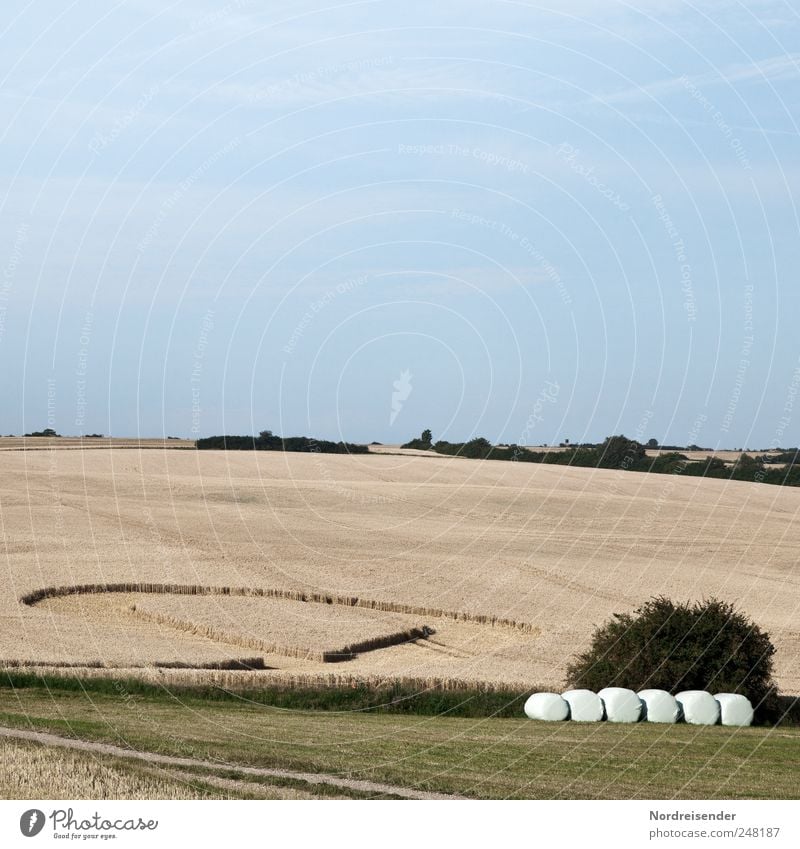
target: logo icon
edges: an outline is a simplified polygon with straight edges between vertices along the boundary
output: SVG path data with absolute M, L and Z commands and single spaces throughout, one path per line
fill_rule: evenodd
M 403 406 L 403 402 L 407 400 L 410 395 L 412 390 L 411 379 L 412 375 L 409 369 L 401 372 L 399 379 L 393 382 L 394 390 L 392 394 L 391 403 L 390 426 L 392 425 Z
M 23 835 L 29 837 L 33 837 L 39 834 L 43 828 L 45 823 L 45 815 L 40 809 L 29 809 L 23 813 L 20 819 L 20 829 Z

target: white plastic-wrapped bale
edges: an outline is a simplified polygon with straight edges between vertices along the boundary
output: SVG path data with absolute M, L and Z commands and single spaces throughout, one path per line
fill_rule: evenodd
M 598 696 L 602 699 L 605 709 L 606 719 L 611 722 L 624 723 L 634 723 L 640 720 L 642 712 L 642 702 L 634 691 L 625 688 L 615 687 L 608 687 L 599 691 Z
M 604 707 L 601 698 L 591 690 L 583 689 L 574 689 L 562 693 L 562 698 L 569 704 L 570 712 L 570 719 L 574 721 L 589 722 L 602 721 L 604 714 Z
M 732 693 L 719 693 L 714 696 L 720 707 L 720 716 L 722 725 L 742 727 L 750 726 L 753 722 L 754 712 L 752 705 L 749 699 L 743 695 Z
M 569 715 L 569 705 L 559 694 L 547 692 L 540 692 L 532 695 L 528 698 L 524 706 L 524 711 L 527 716 L 532 719 L 548 721 L 562 721 L 567 719 Z
M 675 697 L 667 691 L 656 689 L 644 689 L 637 694 L 642 703 L 643 719 L 649 722 L 674 724 L 679 721 L 681 709 Z
M 681 707 L 684 719 L 687 723 L 697 725 L 715 725 L 720 719 L 720 705 L 712 695 L 705 691 L 684 691 L 676 695 L 676 699 Z

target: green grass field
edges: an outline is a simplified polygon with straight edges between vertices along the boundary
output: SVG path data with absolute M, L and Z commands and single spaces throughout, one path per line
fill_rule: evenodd
M 291 710 L 236 699 L 210 700 L 182 693 L 179 697 L 151 688 L 136 693 L 121 686 L 83 693 L 66 687 L 29 686 L 22 688 L 0 686 L 0 726 L 40 730 L 152 752 L 211 760 L 229 765 L 275 767 L 376 781 L 410 788 L 488 798 L 796 798 L 796 766 L 800 759 L 800 729 L 794 727 L 735 729 L 716 727 L 558 723 L 538 723 L 522 718 L 477 718 L 358 712 Z

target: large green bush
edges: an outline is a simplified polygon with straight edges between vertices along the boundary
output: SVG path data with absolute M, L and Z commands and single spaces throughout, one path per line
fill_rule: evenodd
M 607 686 L 620 686 L 632 689 L 657 688 L 673 692 L 696 689 L 714 692 L 739 692 L 749 697 L 761 718 L 769 714 L 775 691 L 772 679 L 774 647 L 766 633 L 730 604 L 716 599 L 690 604 L 677 604 L 664 597 L 655 597 L 631 614 L 617 614 L 595 631 L 589 650 L 575 658 L 567 670 L 569 685 L 597 690 Z

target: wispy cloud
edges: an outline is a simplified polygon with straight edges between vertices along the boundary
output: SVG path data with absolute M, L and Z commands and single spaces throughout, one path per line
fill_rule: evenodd
M 341 60 L 327 64 L 311 65 L 286 76 L 273 75 L 254 82 L 236 82 L 213 85 L 203 90 L 183 83 L 186 94 L 218 102 L 264 109 L 275 108 L 288 109 L 352 98 L 380 98 L 406 96 L 419 100 L 420 96 L 508 100 L 507 87 L 499 83 L 494 85 L 481 68 L 468 68 L 466 63 L 417 60 L 411 66 L 409 58 L 389 55 L 376 55 Z
M 762 136 L 796 137 L 800 136 L 799 131 L 788 129 L 781 129 L 770 127 L 733 123 L 729 125 L 732 130 L 738 133 L 750 133 Z M 642 124 L 647 123 L 670 127 L 675 127 L 676 119 L 663 114 L 649 113 L 642 111 L 635 113 L 628 112 L 627 117 L 631 120 Z M 684 127 L 709 127 L 713 122 L 681 116 L 680 125 Z
M 629 102 L 645 99 L 654 99 L 687 90 L 687 82 L 696 87 L 708 88 L 715 85 L 732 85 L 753 81 L 778 81 L 797 78 L 800 73 L 800 53 L 791 53 L 766 58 L 750 63 L 738 63 L 697 75 L 683 75 L 655 81 L 638 86 L 627 88 L 597 97 L 592 100 L 611 104 Z
M 374 270 L 371 275 L 384 292 L 396 297 L 430 298 L 444 296 L 466 296 L 489 294 L 554 284 L 546 270 L 536 265 L 501 268 L 488 265 L 466 267 L 457 267 L 445 272 L 433 270 L 405 271 Z

